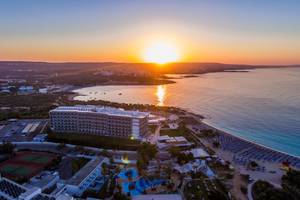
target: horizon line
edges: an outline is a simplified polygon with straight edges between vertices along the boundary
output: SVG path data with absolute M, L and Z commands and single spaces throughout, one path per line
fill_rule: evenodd
M 216 64 L 231 65 L 258 66 L 300 66 L 300 63 L 288 64 L 253 64 L 237 63 L 233 63 L 213 62 L 203 62 L 199 61 L 181 62 L 171 62 L 163 64 L 154 63 L 148 62 L 132 62 L 112 61 L 52 61 L 32 60 L 0 60 L 0 62 L 14 62 L 33 63 L 40 63 L 59 64 L 66 64 L 70 63 L 85 64 L 94 64 L 107 63 L 126 64 L 144 64 L 161 65 L 180 64 Z

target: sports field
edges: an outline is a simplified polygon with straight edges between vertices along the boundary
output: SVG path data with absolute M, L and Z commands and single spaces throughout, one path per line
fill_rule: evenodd
M 52 160 L 52 158 L 48 156 L 43 155 L 45 156 L 38 155 L 32 154 L 30 155 L 25 155 L 21 157 L 20 156 L 18 160 L 26 162 L 30 162 L 35 163 L 45 164 Z
M 29 167 L 23 166 L 12 164 L 9 164 L 5 165 L 0 169 L 1 173 L 8 174 L 14 174 L 16 175 L 25 177 L 29 175 L 32 171 L 33 170 Z
M 36 152 L 18 152 L 14 157 L 0 164 L 0 173 L 4 176 L 11 179 L 16 180 L 16 181 L 20 179 L 28 179 L 35 175 L 41 171 L 48 166 L 49 166 L 53 163 L 52 161 L 57 158 L 57 156 L 53 154 L 48 153 Z

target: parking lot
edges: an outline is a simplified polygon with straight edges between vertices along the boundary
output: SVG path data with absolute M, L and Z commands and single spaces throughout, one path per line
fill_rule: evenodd
M 38 134 L 43 133 L 48 123 L 48 119 L 24 119 L 20 120 L 11 120 L 1 124 L 0 127 L 0 140 L 3 141 L 13 141 L 17 142 L 24 141 L 31 141 L 33 137 L 37 135 Z

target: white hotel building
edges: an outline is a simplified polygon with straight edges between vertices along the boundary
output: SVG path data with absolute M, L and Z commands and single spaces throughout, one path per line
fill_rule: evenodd
M 108 107 L 102 107 L 87 105 L 82 106 L 62 106 L 50 111 L 51 128 L 54 132 L 59 133 L 73 133 L 92 134 L 105 136 L 126 137 L 132 137 L 138 139 L 140 139 L 142 135 L 146 134 L 148 130 L 148 119 L 149 113 L 145 112 L 133 111 L 129 111 L 118 108 Z
M 104 163 L 108 164 L 109 162 L 108 158 L 100 157 L 98 157 L 91 160 L 70 179 L 66 182 L 64 191 L 71 195 L 81 196 L 83 192 L 87 190 L 90 186 L 96 179 L 98 177 L 102 176 L 102 167 L 103 163 Z

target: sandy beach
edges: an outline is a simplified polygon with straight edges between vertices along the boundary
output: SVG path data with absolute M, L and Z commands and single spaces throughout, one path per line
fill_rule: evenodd
M 200 137 L 198 137 L 204 145 L 214 150 L 217 156 L 225 161 L 229 161 L 234 168 L 241 174 L 247 174 L 254 180 L 259 180 L 259 179 L 268 181 L 275 185 L 275 186 L 280 187 L 281 181 L 281 177 L 286 173 L 282 168 L 282 162 L 278 161 L 274 161 L 266 159 L 256 159 L 251 157 L 246 159 L 249 162 L 242 163 L 236 162 L 235 158 L 245 151 L 250 148 L 259 149 L 261 150 L 263 154 L 269 155 L 271 153 L 275 155 L 283 156 L 283 160 L 292 160 L 290 159 L 296 160 L 297 163 L 300 162 L 300 158 L 286 154 L 255 143 L 235 136 L 231 134 L 214 127 L 204 122 L 198 117 L 189 112 L 189 115 L 193 115 L 198 120 L 198 124 L 193 126 L 198 128 L 199 132 L 206 129 L 211 129 L 217 132 L 220 136 L 224 137 L 233 138 L 232 145 L 235 145 L 239 140 L 242 144 L 247 143 L 248 145 L 240 150 L 238 152 L 234 152 L 222 147 L 216 148 L 211 142 L 219 140 L 215 139 Z M 259 165 L 261 170 L 249 169 L 248 165 L 250 161 L 255 161 Z M 195 133 L 195 130 L 189 129 L 191 130 Z M 199 136 L 200 133 L 195 134 Z

